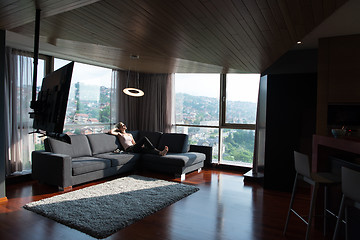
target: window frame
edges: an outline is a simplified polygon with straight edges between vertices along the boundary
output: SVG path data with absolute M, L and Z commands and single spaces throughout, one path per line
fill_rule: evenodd
M 219 143 L 218 144 L 218 151 L 217 162 L 212 164 L 216 164 L 219 165 L 224 164 L 223 161 L 222 152 L 221 150 L 223 146 L 223 141 L 222 130 L 224 129 L 228 129 L 251 130 L 256 130 L 256 123 L 254 124 L 226 123 L 226 89 L 227 85 L 226 84 L 226 80 L 227 74 L 221 73 L 220 75 L 219 73 L 220 79 L 220 87 L 219 92 L 220 90 L 219 101 L 219 121 L 218 126 L 210 125 L 204 125 L 184 124 L 180 124 L 176 123 L 176 118 L 175 121 L 175 130 L 176 132 L 176 127 L 186 127 L 209 128 L 213 128 L 218 129 L 219 134 L 218 139 Z M 254 155 L 255 150 L 254 148 L 253 153 Z M 233 164 L 236 166 L 238 165 Z

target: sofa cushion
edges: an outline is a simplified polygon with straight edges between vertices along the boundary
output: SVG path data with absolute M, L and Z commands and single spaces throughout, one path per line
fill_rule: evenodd
M 116 166 L 120 166 L 125 164 L 129 162 L 130 161 L 137 161 L 141 156 L 140 154 L 128 153 L 116 153 L 110 152 L 108 153 L 103 153 L 95 155 L 95 156 L 99 158 L 108 159 L 111 161 L 111 165 L 112 167 Z
M 171 153 L 186 153 L 188 150 L 188 136 L 187 134 L 173 133 L 164 133 L 161 137 L 159 142 L 158 149 L 160 150 L 164 149 L 165 146 L 168 146 L 170 154 Z
M 158 164 L 169 165 L 174 165 L 182 167 L 186 166 L 190 166 L 197 163 L 205 160 L 206 158 L 205 154 L 201 153 L 193 152 L 189 152 L 185 153 L 179 153 L 181 154 L 170 153 L 164 156 L 160 156 L 151 154 L 143 154 L 142 157 L 142 161 L 149 163 L 149 162 Z
M 93 157 L 81 157 L 77 158 L 72 159 L 72 175 L 74 176 L 87 173 L 105 169 L 111 167 L 111 161 L 108 159 L 104 159 Z
M 140 139 L 145 136 L 146 137 L 147 137 L 154 146 L 157 147 L 161 136 L 162 136 L 162 133 L 160 132 L 153 132 L 143 131 L 139 131 L 137 138 L 134 140 L 136 141 Z
M 117 136 L 109 134 L 104 133 L 100 133 L 98 134 L 94 134 L 86 135 L 89 141 L 92 151 L 93 155 L 95 155 L 101 153 L 111 152 L 117 149 L 117 148 L 121 149 L 121 145 L 119 141 Z
M 49 151 L 58 154 L 64 154 L 72 157 L 73 158 L 83 156 L 91 156 L 92 154 L 89 142 L 86 136 L 84 135 L 70 135 L 71 143 L 71 144 L 66 143 L 49 137 L 45 139 L 46 152 L 47 151 Z

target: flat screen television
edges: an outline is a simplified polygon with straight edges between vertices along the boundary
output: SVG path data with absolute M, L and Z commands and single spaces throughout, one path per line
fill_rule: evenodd
M 43 78 L 41 89 L 38 95 L 32 116 L 34 119 L 33 124 L 33 128 L 37 130 L 41 130 L 46 131 L 47 134 L 61 134 L 63 131 L 68 98 L 72 75 L 73 70 L 74 62 L 71 62 L 63 67 L 51 73 Z

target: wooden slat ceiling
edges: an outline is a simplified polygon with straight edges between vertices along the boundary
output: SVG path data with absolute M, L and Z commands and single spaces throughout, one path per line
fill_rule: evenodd
M 6 29 L 11 39 L 8 44 L 31 49 L 34 32 L 35 7 L 41 8 L 40 45 L 40 52 L 83 62 L 97 62 L 101 65 L 124 69 L 134 69 L 145 72 L 234 72 L 259 73 L 263 71 L 343 4 L 347 0 L 150 0 L 101 0 L 97 1 L 45 0 L 34 1 L 28 0 L 2 0 L 0 4 L 0 29 Z M 132 54 L 141 56 L 137 61 L 129 59 Z

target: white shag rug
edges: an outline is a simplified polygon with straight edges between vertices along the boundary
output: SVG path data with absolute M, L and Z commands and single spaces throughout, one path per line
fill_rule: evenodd
M 32 211 L 71 227 L 97 238 L 104 238 L 129 225 L 193 193 L 199 190 L 199 188 L 189 185 L 150 178 L 134 175 L 132 175 L 82 189 L 66 193 L 38 201 L 29 203 L 24 206 L 25 209 Z

